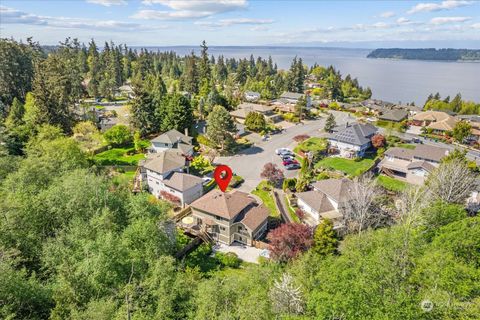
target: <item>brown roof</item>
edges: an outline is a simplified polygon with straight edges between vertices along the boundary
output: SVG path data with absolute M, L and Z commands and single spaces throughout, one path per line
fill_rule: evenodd
M 299 193 L 298 192 L 297 197 L 305 202 L 306 204 L 317 212 L 320 213 L 331 211 L 335 209 L 330 202 L 325 194 L 319 191 L 315 190 L 311 191 L 310 191 Z
M 236 217 L 244 209 L 255 203 L 254 199 L 249 197 L 247 193 L 236 191 L 229 193 L 225 193 L 217 189 L 215 189 L 195 201 L 191 205 L 191 207 L 217 216 L 223 217 L 230 220 Z
M 352 189 L 352 181 L 346 178 L 340 179 L 333 179 L 321 180 L 313 184 L 314 189 L 318 190 L 318 191 L 322 192 L 337 202 L 343 202 L 349 199 Z
M 249 111 L 246 113 L 253 111 L 254 111 L 262 113 L 273 111 L 275 107 L 274 106 L 270 106 L 254 103 L 243 103 L 239 105 L 237 109 L 243 109 Z
M 264 205 L 259 205 L 259 206 L 251 208 L 245 215 L 245 216 L 241 221 L 241 223 L 251 230 L 255 230 L 260 226 L 266 221 L 268 217 L 270 212 L 269 211 Z
M 428 172 L 430 172 L 434 170 L 436 168 L 433 165 L 425 161 L 414 161 L 407 166 L 408 169 L 411 169 L 422 168 Z
M 444 119 L 444 120 L 431 123 L 428 127 L 429 128 L 437 130 L 446 131 L 452 131 L 454 128 L 457 122 L 458 121 L 454 118 L 450 116 L 447 117 L 449 118 Z
M 434 111 L 431 110 L 423 112 L 416 114 L 413 118 L 413 120 L 426 121 L 424 120 L 431 121 L 443 121 L 449 118 L 450 117 L 447 113 L 439 111 Z
M 155 142 L 166 143 L 172 144 L 178 142 L 179 140 L 184 143 L 189 144 L 193 143 L 192 142 L 192 138 L 183 134 L 175 129 L 172 129 L 158 136 L 151 140 L 151 142 Z
M 189 189 L 199 184 L 203 184 L 203 180 L 199 177 L 192 175 L 180 172 L 172 172 L 168 177 L 163 180 L 164 184 L 172 188 L 180 191 L 184 191 Z
M 162 174 L 179 168 L 185 166 L 185 157 L 181 153 L 173 149 L 169 149 L 171 150 L 166 150 L 162 152 L 153 154 L 149 154 L 143 165 L 146 168 L 152 171 Z
M 411 160 L 415 159 L 426 160 L 437 162 L 439 162 L 442 158 L 448 154 L 448 149 L 428 145 L 420 144 L 414 149 L 410 149 L 395 147 L 388 149 L 385 153 L 385 155 L 406 160 Z

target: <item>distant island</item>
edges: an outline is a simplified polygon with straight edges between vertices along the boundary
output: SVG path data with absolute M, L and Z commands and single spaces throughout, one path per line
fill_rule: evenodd
M 437 49 L 433 48 L 417 49 L 385 48 L 380 48 L 368 53 L 367 58 L 380 58 L 397 59 L 420 60 L 454 61 L 480 61 L 480 50 L 472 49 Z

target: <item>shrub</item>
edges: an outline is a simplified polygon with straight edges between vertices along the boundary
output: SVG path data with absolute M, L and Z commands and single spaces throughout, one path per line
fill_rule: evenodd
M 172 194 L 162 190 L 161 192 L 160 190 L 160 196 L 164 199 L 175 204 L 179 205 L 181 203 L 180 198 Z
M 263 131 L 266 127 L 266 122 L 265 117 L 261 114 L 257 112 L 249 112 L 245 120 L 245 126 L 250 130 L 256 132 Z
M 108 144 L 112 145 L 113 146 L 123 146 L 131 144 L 133 140 L 132 134 L 128 127 L 124 125 L 116 125 L 104 132 L 104 137 Z
M 293 138 L 294 141 L 298 142 L 302 142 L 310 138 L 310 136 L 305 134 L 300 134 L 302 135 L 298 135 Z
M 204 135 L 198 135 L 196 139 L 199 144 L 210 147 L 214 147 L 213 143 Z
M 296 178 L 287 178 L 283 180 L 282 188 L 285 192 L 287 189 L 293 192 L 294 190 L 295 192 L 295 188 L 297 180 Z
M 241 261 L 235 253 L 231 252 L 226 253 L 218 252 L 215 255 L 216 258 L 223 266 L 233 268 L 237 268 L 241 265 Z
M 295 211 L 295 214 L 301 219 L 303 219 L 305 216 L 305 212 L 299 208 L 298 207 Z

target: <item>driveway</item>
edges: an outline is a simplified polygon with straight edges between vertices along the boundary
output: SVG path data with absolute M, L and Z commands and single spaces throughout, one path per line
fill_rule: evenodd
M 232 169 L 234 173 L 243 177 L 245 181 L 239 189 L 246 192 L 249 192 L 256 188 L 261 180 L 260 174 L 265 164 L 271 161 L 284 171 L 285 176 L 289 178 L 297 176 L 297 170 L 288 171 L 283 168 L 280 157 L 275 154 L 275 149 L 285 147 L 292 149 L 298 144 L 292 138 L 303 133 L 313 137 L 319 137 L 326 136 L 326 133 L 322 132 L 325 122 L 325 118 L 320 119 L 309 121 L 304 121 L 304 124 L 298 124 L 286 129 L 286 132 L 271 136 L 269 140 L 256 142 L 254 146 L 239 153 L 233 156 L 225 157 L 217 157 L 214 163 L 228 165 Z M 356 119 L 345 112 L 332 111 L 335 117 L 337 125 L 341 125 L 347 122 L 352 122 Z

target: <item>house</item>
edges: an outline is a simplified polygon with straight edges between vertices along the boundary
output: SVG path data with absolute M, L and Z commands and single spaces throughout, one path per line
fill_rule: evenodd
M 118 124 L 120 124 L 119 118 L 115 117 L 102 117 L 100 118 L 99 119 L 99 125 L 100 129 L 102 132 L 106 131 L 114 126 Z
M 228 192 L 222 192 L 219 190 L 215 189 L 190 204 L 194 221 L 193 224 L 203 229 L 204 225 L 206 230 L 213 239 L 219 242 L 229 245 L 236 241 L 237 242 L 251 246 L 254 240 L 259 239 L 265 232 L 267 228 L 267 219 L 269 215 L 269 210 L 263 205 L 258 205 L 255 200 L 246 193 L 238 191 Z
M 456 125 L 457 121 L 455 118 L 444 112 L 440 111 L 434 111 L 431 110 L 419 113 L 413 116 L 412 121 L 412 125 L 426 128 L 437 134 L 444 134 L 448 131 L 452 131 Z
M 398 104 L 393 106 L 393 109 L 398 109 L 405 110 L 410 114 L 408 115 L 413 116 L 422 111 L 423 108 L 418 106 L 412 105 L 407 104 L 407 105 Z
M 313 190 L 296 194 L 297 198 L 297 206 L 311 219 L 305 219 L 305 221 L 315 227 L 322 219 L 328 218 L 334 223 L 334 227 L 338 228 L 342 226 L 342 220 L 343 216 L 341 212 L 351 198 L 353 182 L 346 178 L 341 179 L 331 179 L 323 180 L 313 183 Z
M 245 123 L 244 122 L 247 116 L 251 112 L 256 112 L 260 113 L 265 116 L 266 121 L 273 123 L 277 122 L 281 120 L 281 116 L 274 113 L 275 106 L 269 106 L 260 104 L 250 103 L 243 103 L 238 106 L 237 110 L 230 112 L 230 115 L 236 120 L 241 123 Z
M 375 115 L 379 115 L 388 111 L 392 109 L 394 104 L 392 103 L 377 99 L 368 99 L 360 103 L 368 110 L 366 111 L 371 112 L 375 114 Z
M 130 84 L 126 84 L 119 87 L 118 90 L 120 96 L 126 96 L 130 99 L 134 98 L 134 91 Z
M 362 124 L 358 123 L 352 124 L 348 124 L 342 128 L 336 127 L 338 131 L 331 134 L 328 138 L 331 149 L 335 149 L 343 157 L 349 158 L 362 157 L 365 155 L 365 151 L 371 147 L 371 137 L 377 133 L 377 128 L 370 124 Z
M 396 122 L 400 122 L 406 119 L 408 119 L 407 118 L 409 114 L 407 110 L 401 109 L 394 109 L 384 112 L 377 117 L 381 120 Z
M 428 174 L 438 167 L 442 158 L 448 155 L 448 149 L 427 145 L 418 145 L 413 149 L 409 149 L 398 147 L 388 149 L 385 153 L 385 157 L 378 165 L 380 171 L 388 176 L 410 183 L 419 185 L 423 184 Z
M 177 150 L 169 149 L 158 153 L 151 153 L 147 155 L 147 159 L 140 162 L 140 168 L 142 181 L 146 181 L 149 190 L 154 196 L 175 202 L 182 206 L 190 203 L 202 196 L 203 192 L 203 182 L 202 178 L 182 172 L 187 165 L 185 156 Z
M 311 108 L 311 99 L 309 95 L 308 94 L 306 95 L 302 93 L 288 92 L 283 92 L 281 96 L 276 100 L 278 101 L 282 104 L 289 104 L 293 105 L 297 104 L 298 100 L 303 97 L 306 97 L 306 104 L 307 108 Z
M 158 153 L 170 149 L 176 149 L 186 155 L 192 155 L 193 151 L 192 138 L 179 132 L 178 130 L 172 129 L 162 134 L 151 140 L 152 144 L 149 151 L 153 153 Z
M 257 92 L 251 91 L 247 91 L 244 93 L 244 97 L 246 101 L 253 102 L 257 101 L 261 98 L 261 94 Z
M 480 116 L 478 115 L 460 115 L 456 117 L 461 121 L 464 121 L 468 122 L 471 126 L 472 127 L 471 132 L 471 134 L 465 139 L 467 143 L 475 144 L 476 143 L 480 144 Z

